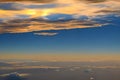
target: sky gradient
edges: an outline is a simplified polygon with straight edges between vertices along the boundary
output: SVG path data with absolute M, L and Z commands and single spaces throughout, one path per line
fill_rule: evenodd
M 118 0 L 90 0 L 92 1 L 86 0 L 68 0 L 70 1 L 62 0 L 35 0 L 37 1 L 25 0 L 20 1 L 18 0 L 4 0 L 6 1 L 1 1 L 0 6 L 0 53 L 1 59 L 24 59 L 49 60 L 53 60 L 72 61 L 95 60 L 119 60 L 120 54 L 120 25 L 119 27 L 120 19 L 120 1 Z

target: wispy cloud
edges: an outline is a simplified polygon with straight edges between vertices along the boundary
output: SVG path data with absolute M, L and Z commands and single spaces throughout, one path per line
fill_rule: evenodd
M 38 33 L 34 33 L 34 35 L 38 35 L 45 36 L 54 36 L 58 34 L 58 33 L 46 32 L 38 32 L 40 33 L 36 32 Z
M 41 18 L 37 19 L 35 18 L 32 18 L 28 19 L 20 19 L 10 20 L 3 22 L 1 22 L 0 29 L 1 27 L 1 31 L 0 33 L 23 33 L 27 32 L 40 31 L 49 30 L 47 31 L 52 30 L 62 30 L 69 29 L 84 28 L 97 27 L 103 25 L 98 23 L 100 22 L 97 22 L 89 20 L 85 20 L 81 21 L 82 20 L 77 21 L 79 20 L 75 20 L 69 19 L 71 20 L 66 20 L 64 21 L 65 20 L 50 21 L 48 18 L 48 20 Z M 45 34 L 48 35 L 50 34 Z
M 31 9 L 44 9 L 48 8 L 46 9 L 50 8 L 54 8 L 66 6 L 64 5 L 60 4 L 62 5 L 58 4 L 44 4 L 32 3 L 34 4 L 30 3 L 26 3 L 12 2 L 7 2 L 5 3 L 0 3 L 0 9 L 5 10 L 18 10 Z
M 1 0 L 0 1 L 3 2 L 7 2 L 14 1 L 18 2 L 29 1 L 42 3 L 49 3 L 54 1 L 56 0 L 33 0 L 35 1 L 31 0 L 3 0 L 5 1 Z

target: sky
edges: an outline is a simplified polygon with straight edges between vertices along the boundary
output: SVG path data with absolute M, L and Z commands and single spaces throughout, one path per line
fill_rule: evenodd
M 120 56 L 119 57 L 120 51 L 120 25 L 119 27 L 120 19 L 120 1 L 118 0 L 85 0 L 33 0 L 35 1 L 29 0 L 6 0 L 2 1 L 0 0 L 0 51 L 1 59 L 9 59 L 7 58 L 14 59 L 12 58 L 18 59 L 16 58 L 25 59 L 37 59 L 41 58 L 44 60 L 51 60 L 55 58 L 56 59 L 61 60 L 66 58 L 69 60 L 82 60 L 88 58 L 87 60 L 92 59 L 102 59 L 100 58 L 107 59 L 113 59 L 110 57 L 117 56 L 113 58 L 117 60 Z M 71 55 L 75 57 L 73 59 Z M 91 56 L 90 58 L 88 57 Z

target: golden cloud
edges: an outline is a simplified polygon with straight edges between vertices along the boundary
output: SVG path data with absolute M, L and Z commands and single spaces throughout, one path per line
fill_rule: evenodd
M 11 0 L 13 1 L 19 1 L 18 2 L 4 2 L 0 3 L 0 33 L 20 33 L 37 31 L 52 30 L 61 30 L 68 29 L 85 28 L 98 27 L 103 25 L 98 22 L 91 20 L 101 15 L 102 16 L 104 16 L 108 14 L 114 14 L 114 13 L 119 15 L 120 9 L 120 4 L 119 0 L 98 0 L 93 0 L 93 3 L 91 3 L 87 4 L 86 1 L 89 2 L 90 2 L 89 0 L 81 1 L 77 2 L 77 0 L 68 0 L 70 1 L 62 0 L 57 0 L 51 3 L 52 4 L 47 3 L 25 2 L 25 1 L 27 0 L 22 0 L 23 2 L 19 2 L 20 1 L 18 0 Z M 82 17 L 84 16 L 88 19 L 80 20 L 78 20 Z M 49 3 L 49 0 L 41 0 L 44 1 L 48 1 Z M 7 4 L 6 6 L 6 3 L 8 4 L 9 3 L 9 7 Z M 4 0 L 7 1 L 9 0 Z M 63 5 L 65 6 L 62 6 Z M 57 14 L 59 15 L 56 15 Z
M 102 25 L 94 21 L 87 21 L 89 20 L 83 21 L 72 20 L 68 21 L 61 21 L 63 22 L 59 21 L 56 21 L 54 22 L 43 19 L 38 19 L 33 18 L 29 19 L 21 19 L 11 20 L 1 23 L 0 27 L 1 29 L 1 33 L 21 33 L 30 32 L 37 31 L 52 30 L 62 30 L 69 29 L 84 28 L 88 28 L 102 26 Z M 56 35 L 56 33 L 49 34 L 49 33 L 46 34 L 47 33 L 41 33 L 45 35 L 45 34 L 47 35 Z

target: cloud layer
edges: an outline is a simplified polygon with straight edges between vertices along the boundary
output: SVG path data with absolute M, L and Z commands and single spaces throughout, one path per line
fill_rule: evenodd
M 101 16 L 105 16 L 111 14 L 115 14 L 119 15 L 120 9 L 120 4 L 119 0 L 97 0 L 91 0 L 93 1 L 87 0 L 70 0 L 67 2 L 64 0 L 55 0 L 51 3 L 49 3 L 49 0 L 44 0 L 42 1 L 47 3 L 35 2 L 27 2 L 23 0 L 21 3 L 20 1 L 14 2 L 7 2 L 7 0 L 4 3 L 3 0 L 0 4 L 0 33 L 21 33 L 38 31 L 51 30 L 60 30 L 69 29 L 84 28 L 99 27 L 105 24 L 102 24 L 97 21 L 95 21 L 95 18 L 97 18 L 101 19 Z M 57 35 L 53 33 L 48 34 L 50 33 L 45 34 L 43 33 L 36 34 L 39 35 Z
M 0 32 L 3 33 L 22 33 L 29 32 L 38 31 L 53 30 L 61 30 L 68 29 L 83 28 L 87 28 L 94 27 L 103 26 L 97 22 L 89 20 L 81 20 L 83 21 L 79 20 L 80 21 L 72 19 L 68 20 L 60 19 L 59 21 L 59 19 L 56 21 L 50 21 L 48 18 L 48 20 L 40 18 L 39 19 L 33 18 L 30 19 L 20 19 L 10 20 L 3 22 L 2 21 L 0 27 L 1 31 Z

